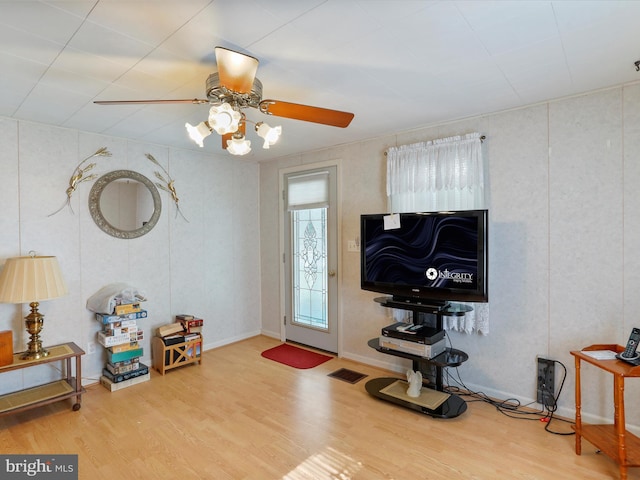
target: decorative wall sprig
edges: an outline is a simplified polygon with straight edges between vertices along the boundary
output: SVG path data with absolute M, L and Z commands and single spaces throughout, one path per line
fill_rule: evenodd
M 98 175 L 92 174 L 86 176 L 84 175 L 96 166 L 95 161 L 83 167 L 84 163 L 92 158 L 97 157 L 110 157 L 111 154 L 106 147 L 102 147 L 93 154 L 81 161 L 74 170 L 69 180 L 69 186 L 66 191 L 67 199 L 60 208 L 54 212 L 48 215 L 49 216 L 55 215 L 67 206 L 68 206 L 72 213 L 74 213 L 71 204 L 71 198 L 77 187 L 81 183 L 95 179 Z
M 148 153 L 144 155 L 152 162 L 160 168 L 161 168 L 164 173 L 164 175 L 156 170 L 154 173 L 157 179 L 159 179 L 162 183 L 155 182 L 157 187 L 169 193 L 176 206 L 176 218 L 179 213 L 185 221 L 189 222 L 184 215 L 180 209 L 179 203 L 179 199 L 174 185 L 175 180 L 171 178 L 171 177 L 167 171 L 151 154 Z

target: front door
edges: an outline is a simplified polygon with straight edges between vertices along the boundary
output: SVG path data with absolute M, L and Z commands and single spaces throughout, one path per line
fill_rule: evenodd
M 337 302 L 337 210 L 336 166 L 329 167 L 290 173 L 284 176 L 284 195 L 285 199 L 284 224 L 285 320 L 285 339 L 331 352 L 338 353 Z

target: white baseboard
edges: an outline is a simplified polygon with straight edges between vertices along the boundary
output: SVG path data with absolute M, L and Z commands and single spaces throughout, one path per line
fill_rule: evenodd
M 261 330 L 260 334 L 271 338 L 276 338 L 274 339 L 280 340 L 280 332 L 274 332 L 266 330 Z
M 211 342 L 205 343 L 204 347 L 203 347 L 205 351 L 212 349 L 217 348 L 224 346 L 244 340 L 260 335 L 262 333 L 259 331 L 252 331 L 254 332 L 249 332 L 233 337 L 228 337 L 223 340 L 215 342 Z

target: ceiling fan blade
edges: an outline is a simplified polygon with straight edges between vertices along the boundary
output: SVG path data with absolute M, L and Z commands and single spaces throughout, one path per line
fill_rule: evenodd
M 259 107 L 260 111 L 265 114 L 288 118 L 322 124 L 344 128 L 348 126 L 354 117 L 354 113 L 345 112 L 293 103 L 267 99 L 260 102 Z
M 234 134 L 241 133 L 243 137 L 244 136 L 246 135 L 246 123 L 245 121 L 241 121 L 238 126 L 238 130 L 235 131 L 237 132 L 228 133 L 221 135 L 222 143 L 222 148 L 226 150 L 228 146 L 227 141 L 232 139 Z
M 222 135 L 221 136 L 222 148 L 226 150 L 228 146 L 227 143 L 227 141 L 232 139 L 233 133 L 227 133 Z
M 238 93 L 250 93 L 252 88 L 257 71 L 259 61 L 254 57 L 221 47 L 215 47 L 215 52 L 220 84 L 228 89 Z
M 93 103 L 100 105 L 122 105 L 151 104 L 176 104 L 181 103 L 202 104 L 209 103 L 209 100 L 197 99 L 179 99 L 175 100 L 132 100 L 110 101 L 94 101 Z

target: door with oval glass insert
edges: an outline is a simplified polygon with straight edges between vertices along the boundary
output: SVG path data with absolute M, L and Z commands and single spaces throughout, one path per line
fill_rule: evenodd
M 285 212 L 284 210 L 285 240 L 285 335 L 288 340 L 311 346 L 334 353 L 338 352 L 337 297 L 337 211 L 336 166 L 285 174 L 284 183 Z

